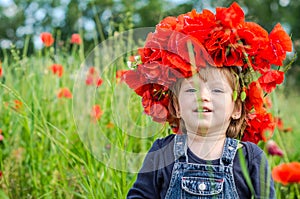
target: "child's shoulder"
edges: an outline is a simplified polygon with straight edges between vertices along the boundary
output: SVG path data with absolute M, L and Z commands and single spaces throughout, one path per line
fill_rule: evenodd
M 167 146 L 169 146 L 169 144 L 173 143 L 175 136 L 175 134 L 171 134 L 163 138 L 160 138 L 156 139 L 152 146 L 151 150 L 155 150 L 163 148 Z
M 259 146 L 252 142 L 247 141 L 247 142 L 242 141 L 241 143 L 244 149 L 244 153 L 246 153 L 245 155 L 249 157 L 249 160 L 253 160 L 254 159 L 262 156 L 263 155 L 263 151 Z

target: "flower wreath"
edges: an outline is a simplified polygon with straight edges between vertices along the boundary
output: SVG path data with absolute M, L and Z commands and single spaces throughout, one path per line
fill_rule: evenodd
M 257 23 L 245 21 L 244 13 L 240 6 L 234 2 L 230 7 L 226 8 L 220 7 L 216 8 L 216 15 L 207 9 L 198 14 L 196 10 L 174 17 L 165 17 L 156 27 L 155 32 L 149 33 L 143 48 L 138 49 L 138 55 L 134 61 L 135 67 L 123 74 L 123 78 L 130 88 L 142 97 L 142 104 L 144 108 L 144 112 L 157 122 L 170 122 L 171 119 L 168 107 L 169 102 L 170 86 L 177 81 L 178 78 L 186 78 L 190 77 L 202 67 L 209 65 L 217 67 L 224 67 L 237 66 L 241 69 L 242 91 L 239 96 L 243 102 L 245 99 L 247 114 L 246 119 L 247 125 L 243 135 L 242 140 L 247 140 L 256 143 L 261 140 L 265 141 L 269 138 L 266 132 L 274 132 L 275 124 L 272 114 L 267 111 L 264 96 L 274 90 L 278 84 L 282 83 L 284 79 L 284 71 L 280 71 L 280 66 L 276 69 L 272 69 L 272 65 L 282 66 L 287 52 L 292 52 L 292 42 L 289 36 L 279 23 L 275 26 L 273 30 L 269 33 Z M 233 91 L 233 99 L 237 98 L 237 91 Z M 172 129 L 175 133 L 179 129 Z

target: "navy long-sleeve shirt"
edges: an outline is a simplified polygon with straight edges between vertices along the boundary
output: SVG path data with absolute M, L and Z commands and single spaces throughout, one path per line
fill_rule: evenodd
M 133 186 L 128 192 L 127 199 L 139 198 L 148 199 L 155 199 L 164 198 L 168 189 L 172 174 L 175 159 L 173 154 L 174 139 L 175 135 L 170 135 L 165 138 L 159 139 L 154 142 L 145 159 L 142 167 Z M 275 198 L 275 193 L 273 181 L 271 178 L 266 157 L 264 153 L 256 144 L 249 142 L 242 142 L 242 149 L 247 167 L 251 182 L 255 192 L 255 198 Z M 251 198 L 251 192 L 249 187 L 247 184 L 240 165 L 239 153 L 237 153 L 234 159 L 233 168 L 233 172 L 236 188 L 240 198 Z M 199 158 L 188 149 L 187 152 L 189 163 L 206 164 L 219 164 L 220 160 L 219 159 L 210 161 L 206 161 Z M 266 197 L 267 191 L 269 193 Z

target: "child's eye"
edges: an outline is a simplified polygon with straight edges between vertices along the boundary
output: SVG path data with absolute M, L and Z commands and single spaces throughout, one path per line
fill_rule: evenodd
M 197 90 L 193 88 L 188 88 L 190 89 L 186 89 L 186 92 L 196 92 Z
M 224 93 L 224 91 L 223 90 L 218 88 L 214 88 L 213 90 L 212 88 L 212 92 L 219 93 Z

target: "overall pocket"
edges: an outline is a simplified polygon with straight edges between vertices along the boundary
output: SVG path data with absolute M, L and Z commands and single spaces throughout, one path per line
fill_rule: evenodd
M 182 194 L 182 198 L 186 199 L 191 198 L 191 199 L 210 198 L 214 198 L 218 199 L 223 198 L 223 192 L 222 194 L 224 179 L 213 178 L 195 177 L 182 177 L 181 182 Z

